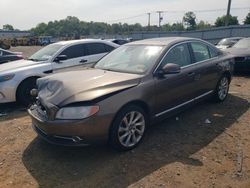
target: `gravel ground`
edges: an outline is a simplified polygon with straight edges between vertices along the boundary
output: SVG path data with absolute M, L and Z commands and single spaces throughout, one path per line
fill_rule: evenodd
M 227 100 L 221 104 L 215 104 L 208 102 L 203 102 L 194 106 L 189 110 L 185 111 L 150 128 L 144 140 L 139 147 L 132 151 L 123 153 L 117 152 L 104 145 L 78 148 L 61 147 L 50 145 L 37 138 L 31 127 L 31 122 L 25 110 L 14 104 L 0 106 L 0 113 L 8 113 L 0 118 L 0 187 L 46 187 L 128 187 L 227 187 L 241 187 L 250 188 L 250 182 L 250 127 L 249 123 L 250 115 L 250 81 L 249 77 L 235 77 L 231 85 L 230 94 Z M 210 120 L 212 124 L 205 124 L 206 119 Z
M 37 51 L 43 47 L 41 46 L 19 46 L 15 47 L 11 47 L 10 51 L 17 52 L 22 52 L 23 54 L 23 56 L 25 59 L 29 57 Z

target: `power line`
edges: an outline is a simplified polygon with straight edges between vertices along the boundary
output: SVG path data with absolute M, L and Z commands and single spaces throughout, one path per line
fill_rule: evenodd
M 144 14 L 141 14 L 133 16 L 123 18 L 112 20 L 107 21 L 109 22 L 115 22 L 125 20 L 131 19 L 143 16 L 147 15 L 145 14 L 147 13 L 142 13 Z
M 228 10 L 226 8 L 222 8 L 220 9 L 215 9 L 199 10 L 169 10 L 161 11 L 161 13 L 169 13 L 167 14 L 176 13 L 184 13 L 190 11 L 197 13 L 200 12 L 198 13 L 211 12 L 216 12 Z M 151 14 L 156 13 L 160 14 L 159 13 L 159 11 L 154 11 L 146 13 L 144 13 L 128 17 L 126 17 L 118 19 L 110 20 L 106 22 L 116 22 L 126 20 L 137 18 L 143 16 L 149 15 L 149 13 Z M 250 7 L 237 7 L 235 8 L 231 8 L 231 10 L 250 10 Z

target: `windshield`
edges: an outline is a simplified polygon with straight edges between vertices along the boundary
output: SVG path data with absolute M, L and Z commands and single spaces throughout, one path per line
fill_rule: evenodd
M 113 51 L 106 56 L 98 62 L 95 66 L 95 68 L 113 71 L 140 74 L 144 73 L 152 67 L 155 63 L 161 53 L 162 49 L 163 51 L 163 46 L 156 46 L 136 45 L 129 45 L 125 46 L 122 46 Z
M 246 39 L 242 39 L 236 43 L 233 47 L 236 48 L 250 48 L 250 38 L 244 38 Z
M 59 44 L 51 44 L 47 46 L 38 51 L 29 58 L 29 60 L 38 61 L 45 61 L 51 58 L 63 45 Z

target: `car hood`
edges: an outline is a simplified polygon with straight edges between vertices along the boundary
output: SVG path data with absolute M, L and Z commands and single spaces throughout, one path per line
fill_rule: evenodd
M 38 87 L 38 97 L 41 103 L 46 107 L 55 106 L 61 107 L 73 103 L 91 101 L 100 97 L 116 92 L 133 87 L 139 84 L 142 75 L 123 73 L 109 71 L 97 69 L 86 69 L 88 70 L 75 71 L 60 73 L 38 79 L 37 83 Z
M 250 56 L 250 49 L 246 48 L 230 48 L 225 50 L 223 50 L 230 53 L 234 56 Z
M 23 60 L 18 60 L 10 62 L 3 64 L 0 65 L 0 74 L 2 73 L 13 72 L 19 69 L 20 69 L 33 66 L 36 65 L 41 64 L 41 62 L 36 62 L 28 60 L 25 60 L 21 59 Z

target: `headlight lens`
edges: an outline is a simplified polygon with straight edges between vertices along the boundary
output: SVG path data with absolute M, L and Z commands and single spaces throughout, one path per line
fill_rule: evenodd
M 56 119 L 60 119 L 69 120 L 73 119 L 76 120 L 83 119 L 91 116 L 95 114 L 99 111 L 99 106 L 84 106 L 80 107 L 66 107 L 59 110 L 56 115 Z
M 2 82 L 10 80 L 13 78 L 14 78 L 15 74 L 7 74 L 9 75 L 0 76 L 0 82 Z

